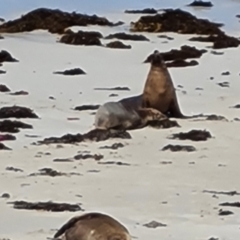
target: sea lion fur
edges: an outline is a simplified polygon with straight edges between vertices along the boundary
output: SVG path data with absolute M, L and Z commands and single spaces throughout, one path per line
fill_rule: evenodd
M 153 108 L 158 110 L 169 117 L 180 118 L 189 118 L 184 116 L 181 111 L 178 103 L 177 98 L 172 79 L 163 59 L 159 51 L 155 50 L 152 57 L 150 70 L 147 77 L 144 88 L 142 98 L 142 104 L 141 104 L 143 108 Z
M 131 237 L 126 227 L 122 225 L 122 224 L 112 217 L 108 215 L 100 213 L 92 212 L 93 213 L 82 214 L 84 215 L 74 217 L 62 226 L 54 235 L 54 239 L 58 239 L 67 240 L 131 240 Z

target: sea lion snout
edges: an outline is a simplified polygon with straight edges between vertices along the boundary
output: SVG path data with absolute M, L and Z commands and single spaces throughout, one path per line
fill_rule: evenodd
M 152 56 L 151 60 L 151 64 L 154 65 L 159 65 L 164 63 L 164 61 L 161 53 L 157 50 L 155 50 Z

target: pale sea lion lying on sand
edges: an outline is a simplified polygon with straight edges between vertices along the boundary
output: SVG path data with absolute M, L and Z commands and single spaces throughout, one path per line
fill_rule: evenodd
M 141 128 L 145 127 L 149 121 L 158 120 L 163 120 L 167 118 L 164 114 L 155 109 L 149 108 L 141 108 L 134 106 L 130 103 L 123 104 L 122 102 L 108 102 L 99 107 L 95 116 L 95 128 L 104 129 L 128 130 L 134 129 Z
M 151 61 L 151 67 L 149 72 L 147 78 L 144 88 L 142 98 L 142 102 L 141 106 L 144 108 L 152 108 L 156 109 L 170 117 L 179 118 L 190 118 L 183 115 L 181 111 L 178 103 L 177 98 L 172 79 L 168 70 L 160 53 L 156 50 L 153 54 Z
M 62 236 L 61 240 L 131 240 L 131 237 L 127 229 L 119 222 L 115 219 L 110 216 L 100 213 L 96 213 L 92 212 L 94 213 L 89 213 L 78 216 L 71 219 L 65 224 L 60 228 L 54 236 L 54 240 Z

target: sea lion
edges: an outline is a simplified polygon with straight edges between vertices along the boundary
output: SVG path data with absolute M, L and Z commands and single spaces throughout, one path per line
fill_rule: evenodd
M 110 216 L 105 214 L 92 212 L 93 213 L 82 214 L 84 215 L 74 217 L 71 219 L 58 230 L 54 236 L 54 240 L 62 236 L 61 240 L 131 240 L 131 237 L 127 229 L 119 222 L 115 219 Z
M 163 59 L 159 51 L 155 50 L 152 56 L 151 61 L 151 67 L 146 80 L 143 92 L 142 99 L 142 108 L 152 108 L 156 109 L 169 117 L 180 118 L 190 118 L 183 115 L 181 111 L 178 103 L 177 98 L 172 79 Z
M 120 102 L 107 102 L 99 107 L 95 116 L 95 128 L 102 129 L 130 130 L 140 128 L 142 128 L 147 125 L 148 122 L 154 120 L 162 120 L 167 118 L 166 116 L 157 110 L 152 108 L 137 108 L 131 104 L 124 104 Z

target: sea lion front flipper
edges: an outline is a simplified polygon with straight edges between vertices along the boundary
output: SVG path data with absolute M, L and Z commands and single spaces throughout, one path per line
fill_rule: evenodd
M 178 103 L 176 97 L 171 101 L 171 103 L 169 109 L 170 114 L 169 117 L 180 118 L 190 118 L 187 116 L 185 116 L 182 114 Z

